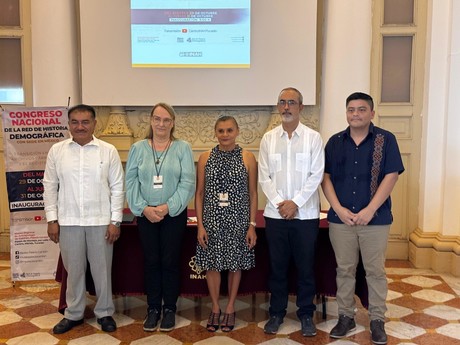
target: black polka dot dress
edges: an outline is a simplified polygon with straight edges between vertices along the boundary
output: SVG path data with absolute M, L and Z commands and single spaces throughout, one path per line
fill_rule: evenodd
M 250 250 L 247 245 L 245 239 L 250 219 L 250 202 L 248 178 L 248 173 L 243 162 L 242 149 L 237 145 L 233 151 L 221 151 L 217 146 L 212 149 L 205 166 L 205 180 L 203 210 L 203 224 L 208 234 L 208 249 L 203 249 L 198 243 L 196 254 L 196 264 L 203 270 L 228 271 L 247 270 L 255 266 L 254 249 Z M 218 196 L 223 193 L 228 193 L 228 206 L 223 206 Z

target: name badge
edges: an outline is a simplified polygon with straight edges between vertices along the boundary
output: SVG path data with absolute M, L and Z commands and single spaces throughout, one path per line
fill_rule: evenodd
M 225 207 L 229 206 L 228 197 L 228 193 L 220 193 L 218 194 L 219 198 L 219 206 L 221 207 Z
M 163 185 L 163 179 L 162 175 L 156 176 L 158 175 L 154 175 L 153 178 L 153 188 L 156 189 L 162 189 Z

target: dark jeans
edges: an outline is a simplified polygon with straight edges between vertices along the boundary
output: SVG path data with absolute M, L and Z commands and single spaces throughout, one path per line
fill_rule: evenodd
M 147 301 L 149 310 L 154 309 L 161 311 L 162 307 L 162 300 L 164 303 L 163 308 L 176 311 L 176 305 L 180 292 L 180 274 L 182 242 L 184 232 L 186 228 L 187 216 L 187 208 L 182 213 L 174 217 L 166 216 L 161 222 L 155 223 L 151 223 L 146 217 L 138 217 L 137 220 L 140 238 L 144 255 L 144 268 L 145 290 L 147 297 Z
M 313 301 L 316 293 L 314 269 L 315 247 L 319 229 L 319 219 L 303 220 L 294 219 L 292 220 L 276 219 L 265 217 L 266 225 L 266 235 L 269 251 L 270 265 L 269 288 L 271 295 L 269 312 L 270 316 L 285 317 L 288 300 L 288 276 L 289 266 L 291 258 L 294 262 L 297 269 L 297 275 L 298 279 L 296 304 L 298 308 L 297 315 L 300 319 L 303 315 L 313 316 L 316 307 Z

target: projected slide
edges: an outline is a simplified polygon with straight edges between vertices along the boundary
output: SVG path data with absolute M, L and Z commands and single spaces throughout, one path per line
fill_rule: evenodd
M 131 0 L 131 33 L 132 67 L 188 68 L 250 68 L 250 0 L 149 0 Z

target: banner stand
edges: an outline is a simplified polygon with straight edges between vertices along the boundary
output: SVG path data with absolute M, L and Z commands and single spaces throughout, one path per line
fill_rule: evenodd
M 59 253 L 59 247 L 48 238 L 47 231 L 47 223 L 44 210 L 42 178 L 43 179 L 47 153 L 53 144 L 69 137 L 67 108 L 62 107 L 8 108 L 2 107 L 2 116 L 5 166 L 10 216 L 10 235 L 11 277 L 14 287 L 17 281 L 55 279 L 56 270 Z

